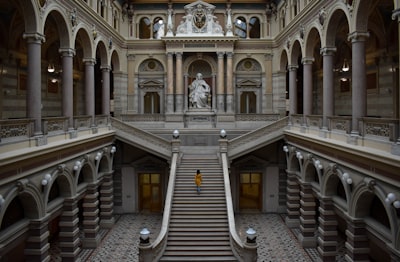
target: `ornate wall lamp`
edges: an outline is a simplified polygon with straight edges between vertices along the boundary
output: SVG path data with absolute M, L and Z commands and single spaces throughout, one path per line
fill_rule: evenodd
M 399 209 L 400 207 L 400 200 L 397 200 L 396 195 L 393 193 L 388 193 L 386 198 L 385 201 L 387 204 L 392 205 L 397 209 Z

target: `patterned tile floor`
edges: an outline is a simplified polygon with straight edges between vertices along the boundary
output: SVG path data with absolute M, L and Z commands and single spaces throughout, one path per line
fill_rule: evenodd
M 287 228 L 282 217 L 276 214 L 243 214 L 235 216 L 237 230 L 240 237 L 244 242 L 245 238 L 245 232 L 249 226 L 255 229 L 257 233 L 258 253 L 258 261 L 263 262 L 284 262 L 317 261 L 313 258 L 313 250 L 309 251 L 302 249 L 291 230 Z M 103 233 L 103 238 L 98 248 L 94 250 L 82 250 L 81 255 L 82 261 L 105 262 L 112 261 L 116 261 L 120 262 L 127 261 L 131 262 L 138 261 L 138 253 L 139 233 L 142 228 L 147 227 L 151 233 L 150 234 L 151 241 L 157 237 L 161 224 L 162 215 L 146 214 L 137 215 L 129 214 L 120 216 L 117 220 L 115 225 L 109 232 Z

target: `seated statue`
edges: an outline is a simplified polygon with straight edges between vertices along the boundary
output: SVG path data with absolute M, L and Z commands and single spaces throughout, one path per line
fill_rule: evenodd
M 203 78 L 202 74 L 201 73 L 197 73 L 196 78 L 189 87 L 190 89 L 189 100 L 193 108 L 209 108 L 208 102 L 208 98 L 210 94 L 210 87 Z

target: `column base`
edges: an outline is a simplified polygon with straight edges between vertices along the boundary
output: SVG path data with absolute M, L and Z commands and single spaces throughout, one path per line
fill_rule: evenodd
M 305 237 L 301 234 L 299 234 L 298 239 L 301 244 L 303 248 L 315 248 L 317 245 L 316 241 L 316 237 Z
M 106 219 L 108 220 L 101 219 L 100 223 L 100 227 L 103 228 L 104 228 L 108 229 L 113 227 L 115 223 L 115 220 L 113 216 L 111 219 Z
M 400 143 L 398 140 L 398 142 L 392 145 L 391 149 L 391 153 L 395 155 L 399 155 L 400 157 Z
M 290 228 L 298 228 L 300 226 L 300 222 L 299 219 L 291 219 L 287 217 L 286 216 L 285 221 L 286 226 L 288 226 Z
M 100 235 L 97 235 L 96 238 L 92 238 L 88 239 L 87 238 L 82 240 L 82 247 L 86 249 L 93 249 L 97 248 L 101 240 L 100 237 Z

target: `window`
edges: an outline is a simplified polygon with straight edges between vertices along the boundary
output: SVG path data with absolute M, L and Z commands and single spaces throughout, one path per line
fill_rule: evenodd
M 150 37 L 150 32 L 151 22 L 147 17 L 140 19 L 139 28 L 139 38 L 142 39 L 149 39 Z
M 249 37 L 252 38 L 260 38 L 260 22 L 258 18 L 254 17 L 252 17 L 249 22 Z
M 247 36 L 247 26 L 246 19 L 242 17 L 238 17 L 235 21 L 235 35 L 239 36 L 241 38 L 246 38 Z
M 147 114 L 159 114 L 160 112 L 160 97 L 158 93 L 156 92 L 147 92 L 144 97 L 144 113 Z
M 256 95 L 253 93 L 255 92 L 244 92 L 241 94 L 240 101 L 240 113 L 249 114 L 256 113 Z

